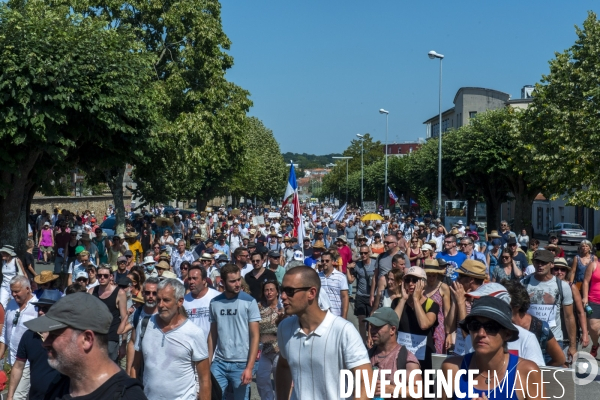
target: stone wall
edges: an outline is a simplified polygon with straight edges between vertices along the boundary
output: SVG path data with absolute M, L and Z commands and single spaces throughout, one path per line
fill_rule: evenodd
M 82 197 L 62 196 L 51 196 L 47 197 L 43 196 L 37 196 L 33 198 L 31 205 L 31 209 L 36 210 L 37 208 L 44 209 L 51 214 L 54 208 L 58 208 L 60 210 L 66 209 L 72 212 L 78 212 L 80 215 L 82 211 L 89 210 L 94 213 L 96 217 L 102 220 L 106 214 L 109 205 L 114 204 L 113 197 L 109 195 L 107 196 L 86 196 Z M 124 199 L 126 211 L 130 211 L 131 196 L 124 196 Z

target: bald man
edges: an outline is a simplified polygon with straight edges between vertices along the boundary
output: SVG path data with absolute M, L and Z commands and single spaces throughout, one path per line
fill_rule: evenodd
M 351 322 L 320 308 L 318 302 L 321 283 L 319 276 L 312 268 L 300 266 L 289 269 L 284 276 L 281 291 L 281 297 L 286 315 L 290 316 L 281 322 L 278 329 L 278 341 L 280 353 L 276 374 L 277 378 L 276 389 L 279 398 L 288 398 L 294 382 L 291 399 L 312 398 L 314 393 L 326 393 L 325 398 L 339 398 L 340 369 L 359 370 L 367 370 L 371 375 L 372 369 L 367 352 L 359 333 Z M 367 399 L 363 381 L 361 396 L 355 399 Z M 305 340 L 311 332 L 315 332 L 310 341 Z M 343 355 L 339 361 L 338 352 L 341 347 Z M 308 364 L 312 368 L 305 368 Z M 295 334 L 299 329 L 299 334 Z

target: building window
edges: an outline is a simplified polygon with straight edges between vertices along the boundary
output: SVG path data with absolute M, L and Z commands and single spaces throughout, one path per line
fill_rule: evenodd
M 469 118 L 474 118 L 476 116 L 477 112 L 475 111 L 470 111 L 469 114 Z

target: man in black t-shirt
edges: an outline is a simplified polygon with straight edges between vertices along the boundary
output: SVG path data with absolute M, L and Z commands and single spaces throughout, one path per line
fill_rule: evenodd
M 254 269 L 247 273 L 244 277 L 250 289 L 251 294 L 258 303 L 262 297 L 262 292 L 261 292 L 263 283 L 269 281 L 277 281 L 277 278 L 274 272 L 263 266 L 263 256 L 259 253 L 254 253 L 251 257 L 251 261 Z
M 49 387 L 44 399 L 53 400 L 64 400 L 71 399 L 74 393 L 89 400 L 117 398 L 127 400 L 146 400 L 141 383 L 135 379 L 129 378 L 125 372 L 109 358 L 107 337 L 113 318 L 106 305 L 99 299 L 86 293 L 78 292 L 64 297 L 57 301 L 45 315 L 24 323 L 32 332 L 48 332 L 43 344 L 47 353 L 49 365 L 64 375 L 59 381 Z

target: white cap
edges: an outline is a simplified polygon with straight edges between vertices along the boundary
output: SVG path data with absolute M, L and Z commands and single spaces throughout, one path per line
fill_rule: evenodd
M 44 226 L 49 226 L 50 224 L 47 220 L 44 224 Z
M 78 278 L 83 278 L 88 279 L 89 277 L 87 273 L 88 272 L 83 271 L 79 271 L 75 276 L 75 280 L 80 279 Z
M 298 261 L 302 261 L 304 260 L 304 256 L 302 252 L 298 250 L 296 250 L 293 254 L 293 259 Z
M 155 261 L 153 257 L 151 256 L 147 256 L 145 257 L 144 258 L 143 265 L 155 264 Z

